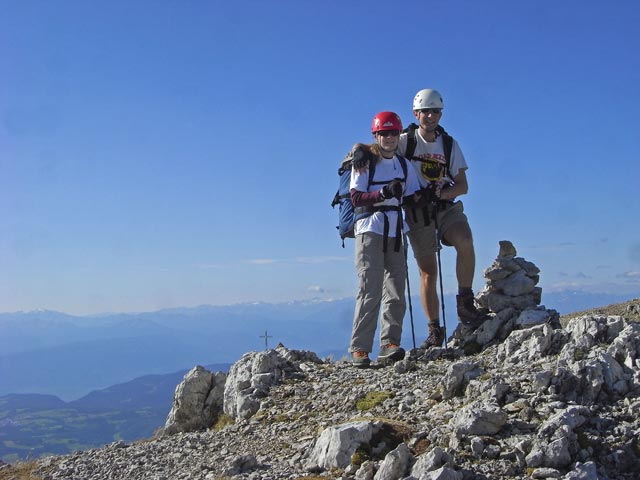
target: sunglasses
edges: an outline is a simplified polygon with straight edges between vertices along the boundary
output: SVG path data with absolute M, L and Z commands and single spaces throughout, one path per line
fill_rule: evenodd
M 376 134 L 386 138 L 387 137 L 391 136 L 394 137 L 398 136 L 400 133 L 400 131 L 398 130 L 389 130 L 385 131 L 380 131 L 376 132 Z
M 442 110 L 441 108 L 424 108 L 426 109 L 421 109 L 420 112 L 426 115 L 427 114 L 439 114 L 443 111 Z

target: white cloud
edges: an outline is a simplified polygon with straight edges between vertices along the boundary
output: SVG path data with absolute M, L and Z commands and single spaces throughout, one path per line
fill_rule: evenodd
M 342 261 L 350 261 L 352 257 L 344 256 L 319 256 L 315 257 L 295 257 L 295 263 L 314 264 L 331 262 Z
M 278 263 L 278 260 L 272 259 L 249 259 L 242 262 L 245 263 L 255 265 L 267 265 L 271 264 Z
M 576 289 L 584 286 L 580 283 L 568 281 L 564 281 L 562 282 L 556 282 L 549 285 L 543 290 L 543 294 L 545 290 L 552 291 L 558 291 Z
M 244 260 L 242 263 L 254 265 L 286 264 L 302 264 L 306 265 L 311 264 L 319 264 L 333 262 L 337 262 L 352 261 L 351 257 L 345 256 L 317 256 L 315 257 L 300 257 L 280 259 L 252 259 Z
M 307 291 L 317 293 L 325 293 L 325 289 L 322 287 L 318 285 L 311 285 L 307 287 Z
M 628 271 L 617 275 L 617 279 L 618 278 L 624 279 L 630 282 L 636 282 L 640 281 L 640 271 Z

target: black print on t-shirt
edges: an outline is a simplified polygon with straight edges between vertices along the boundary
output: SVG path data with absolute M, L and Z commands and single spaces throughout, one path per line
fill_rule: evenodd
M 444 174 L 444 169 L 445 159 L 443 155 L 437 154 L 427 154 L 421 157 L 421 167 L 420 171 L 423 178 L 427 181 L 434 182 L 441 180 Z

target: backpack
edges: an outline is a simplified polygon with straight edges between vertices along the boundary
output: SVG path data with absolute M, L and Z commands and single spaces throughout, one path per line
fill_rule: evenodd
M 344 249 L 344 238 L 355 238 L 354 229 L 355 221 L 373 214 L 375 207 L 367 207 L 359 209 L 355 209 L 352 202 L 350 192 L 350 186 L 353 154 L 355 150 L 351 150 L 344 158 L 338 170 L 339 182 L 338 189 L 331 204 L 332 209 L 338 204 L 338 224 L 336 227 L 342 241 L 342 246 Z M 369 158 L 369 164 L 368 187 L 380 183 L 373 180 L 375 174 L 376 160 L 375 156 L 368 149 L 364 149 L 366 154 Z M 403 181 L 406 181 L 408 164 L 406 158 L 396 155 L 400 162 L 404 176 Z
M 444 128 L 438 125 L 436 129 L 437 135 L 442 136 L 443 140 L 444 153 L 446 162 L 446 172 L 450 177 L 450 168 L 451 156 L 453 145 L 453 138 L 446 132 Z M 419 127 L 416 123 L 411 123 L 408 127 L 403 130 L 403 133 L 407 133 L 407 145 L 405 155 L 406 158 L 410 160 L 414 159 L 413 155 L 414 155 L 417 144 L 416 137 L 416 131 Z

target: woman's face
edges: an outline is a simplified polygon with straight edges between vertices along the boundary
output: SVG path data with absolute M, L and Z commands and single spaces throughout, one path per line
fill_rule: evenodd
M 400 131 L 398 130 L 389 130 L 385 131 L 380 131 L 375 133 L 376 141 L 383 151 L 394 152 L 397 148 L 398 144 Z

